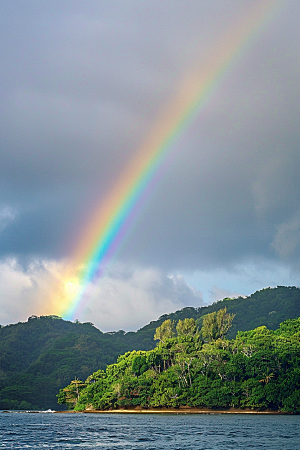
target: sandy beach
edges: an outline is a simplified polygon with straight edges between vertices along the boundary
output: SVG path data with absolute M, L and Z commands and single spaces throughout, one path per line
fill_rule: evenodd
M 291 414 L 292 413 L 270 410 L 262 410 L 240 409 L 236 408 L 222 409 L 206 409 L 186 407 L 181 407 L 179 408 L 152 408 L 142 409 L 142 408 L 124 409 L 98 410 L 93 409 L 89 409 L 81 411 L 58 411 L 55 413 L 69 413 L 90 414 L 88 413 L 97 414 L 162 414 L 252 414 L 285 415 Z

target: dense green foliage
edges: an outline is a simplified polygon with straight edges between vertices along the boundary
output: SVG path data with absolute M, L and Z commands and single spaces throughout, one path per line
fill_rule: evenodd
M 31 317 L 26 323 L 20 323 L 0 328 L 0 409 L 57 409 L 56 395 L 58 390 L 76 376 L 85 378 L 94 370 L 105 368 L 107 364 L 115 362 L 119 354 L 129 349 L 124 339 L 124 332 L 110 333 L 103 333 L 89 323 L 72 323 L 53 316 Z
M 205 326 L 198 332 L 194 319 L 186 319 L 178 322 L 175 330 L 175 324 L 168 319 L 157 329 L 155 335 L 159 342 L 155 349 L 148 351 L 136 351 L 128 352 L 118 358 L 117 363 L 108 366 L 105 371 L 101 370 L 94 372 L 84 383 L 76 380 L 64 389 L 60 390 L 58 401 L 78 410 L 97 409 L 101 410 L 138 407 L 147 408 L 166 408 L 187 406 L 191 407 L 220 409 L 233 407 L 237 408 L 270 409 L 296 413 L 300 413 L 300 318 L 284 321 L 278 330 L 274 331 L 262 326 L 250 331 L 238 332 L 236 338 L 229 340 L 220 335 L 221 326 L 219 320 L 222 312 L 224 324 L 232 319 L 224 309 L 219 316 L 215 315 L 208 320 L 220 331 L 214 336 L 206 334 Z
M 57 409 L 56 396 L 57 391 L 75 378 L 85 380 L 89 374 L 98 370 L 105 370 L 106 366 L 115 362 L 120 354 L 134 350 L 151 350 L 156 346 L 153 337 L 157 329 L 167 320 L 175 323 L 186 318 L 193 318 L 201 329 L 205 317 L 226 307 L 229 314 L 236 314 L 228 334 L 229 339 L 235 337 L 238 330 L 246 331 L 264 325 L 274 330 L 285 320 L 300 317 L 300 289 L 293 287 L 279 287 L 274 289 L 265 289 L 245 298 L 225 299 L 206 307 L 197 308 L 187 307 L 174 313 L 163 316 L 135 332 L 126 333 L 121 330 L 116 332 L 102 333 L 90 323 L 68 322 L 53 316 L 32 317 L 26 322 L 0 327 L 0 409 Z M 217 331 L 210 329 L 213 334 Z

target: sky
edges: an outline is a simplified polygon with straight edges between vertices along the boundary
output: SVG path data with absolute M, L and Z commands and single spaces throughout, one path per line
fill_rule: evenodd
M 79 244 L 85 241 L 85 230 L 122 175 L 129 161 L 134 161 L 158 119 L 162 125 L 184 83 L 194 87 L 226 51 L 226 35 L 244 25 L 261 0 L 64 0 L 2 0 L 0 6 L 0 45 L 1 49 L 0 102 L 0 325 L 26 320 L 31 315 L 61 314 L 63 298 L 76 290 L 79 272 L 86 262 L 73 259 Z M 260 289 L 279 285 L 300 286 L 300 185 L 299 181 L 300 105 L 300 4 L 298 0 L 268 1 L 265 16 L 241 43 L 204 104 L 170 145 L 166 162 L 137 209 L 117 251 L 102 274 L 90 283 L 85 300 L 75 312 L 80 322 L 90 321 L 103 331 L 137 329 L 164 314 L 189 306 L 199 307 L 227 297 L 247 296 Z

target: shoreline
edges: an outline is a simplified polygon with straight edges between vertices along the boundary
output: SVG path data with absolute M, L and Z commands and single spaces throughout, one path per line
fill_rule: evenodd
M 140 408 L 124 409 L 99 410 L 89 409 L 81 411 L 57 411 L 54 413 L 63 414 L 69 414 L 67 413 L 76 414 L 246 414 L 269 415 L 292 415 L 292 413 L 272 410 L 251 410 L 234 408 L 224 409 L 210 409 L 192 408 L 189 407 L 185 408 L 152 408 L 144 409 Z

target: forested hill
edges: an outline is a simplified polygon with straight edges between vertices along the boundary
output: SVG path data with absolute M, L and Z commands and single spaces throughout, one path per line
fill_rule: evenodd
M 234 337 L 238 331 L 247 331 L 263 325 L 274 330 L 285 320 L 299 317 L 300 313 L 300 289 L 296 287 L 291 287 L 279 286 L 275 288 L 267 288 L 256 292 L 248 297 L 240 297 L 232 299 L 228 298 L 223 299 L 208 306 L 199 308 L 187 307 L 180 310 L 174 313 L 163 315 L 156 321 L 151 322 L 136 333 L 142 341 L 142 335 L 147 339 L 154 335 L 156 328 L 162 324 L 166 319 L 177 321 L 187 318 L 194 318 L 201 327 L 201 318 L 205 315 L 212 312 L 217 311 L 226 307 L 228 312 L 236 315 L 234 322 L 230 331 L 227 337 Z
M 149 350 L 154 348 L 156 344 L 153 338 L 156 329 L 167 319 L 177 322 L 186 318 L 194 318 L 201 328 L 203 317 L 209 313 L 220 310 L 226 306 L 228 313 L 236 314 L 228 337 L 234 337 L 238 330 L 245 331 L 264 325 L 271 329 L 277 329 L 280 323 L 287 319 L 300 317 L 300 289 L 295 287 L 278 287 L 273 289 L 268 288 L 257 292 L 247 298 L 225 299 L 207 307 L 195 308 L 188 307 L 174 313 L 163 316 L 135 332 L 126 333 L 122 330 L 104 334 L 90 323 L 68 322 L 54 316 L 30 317 L 27 322 L 0 327 L 0 409 L 26 409 L 37 408 L 42 409 L 57 408 L 56 395 L 59 389 L 65 386 L 76 377 L 84 380 L 92 373 L 100 369 L 105 369 L 106 365 L 114 363 L 119 355 L 131 350 Z

